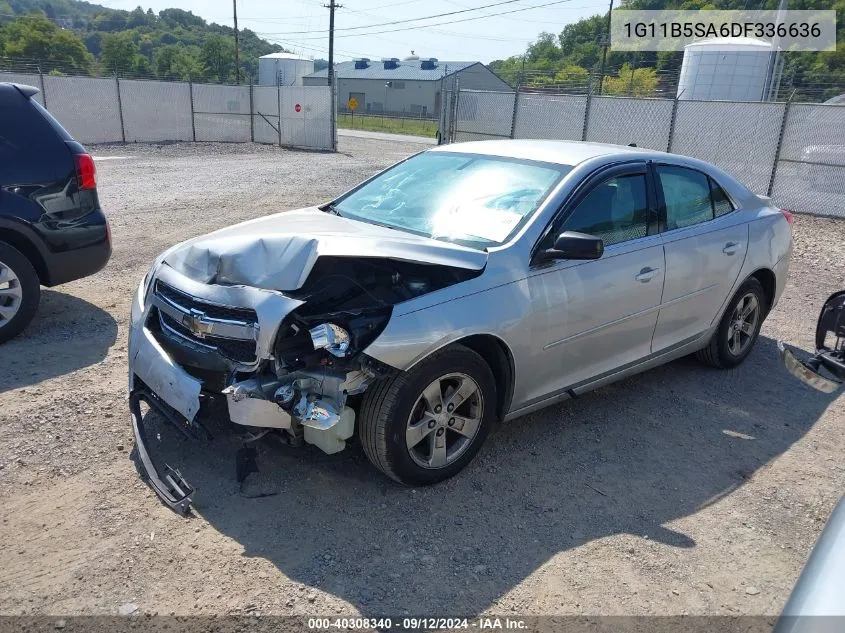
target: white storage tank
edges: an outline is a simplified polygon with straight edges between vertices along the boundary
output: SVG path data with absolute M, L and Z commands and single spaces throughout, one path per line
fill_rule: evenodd
M 258 80 L 259 85 L 303 86 L 302 76 L 314 72 L 314 60 L 291 53 L 273 53 L 259 57 Z
M 692 43 L 685 46 L 677 93 L 679 99 L 690 100 L 764 101 L 769 99 L 773 80 L 777 75 L 772 56 L 773 48 L 770 42 L 753 38 L 714 38 Z

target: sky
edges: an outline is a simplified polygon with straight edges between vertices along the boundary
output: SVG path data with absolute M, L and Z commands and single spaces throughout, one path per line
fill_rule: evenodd
M 607 10 L 607 0 L 378 0 L 336 0 L 344 6 L 336 11 L 335 54 L 338 62 L 363 56 L 375 59 L 386 57 L 404 58 L 413 52 L 423 58 L 434 57 L 442 60 L 487 62 L 522 54 L 541 31 L 559 33 L 566 24 Z M 323 7 L 329 0 L 238 0 L 238 28 L 248 28 L 266 39 L 304 56 L 327 58 L 329 10 Z M 152 8 L 154 12 L 173 7 L 190 11 L 211 22 L 232 26 L 232 0 L 141 0 L 143 9 Z M 109 8 L 132 10 L 139 4 L 139 0 L 91 0 Z M 385 23 L 457 11 L 462 13 L 416 22 L 389 25 Z M 464 10 L 495 3 L 500 5 L 471 12 Z M 508 14 L 476 20 L 480 16 L 508 12 Z M 528 10 L 522 10 L 539 5 L 551 5 Z

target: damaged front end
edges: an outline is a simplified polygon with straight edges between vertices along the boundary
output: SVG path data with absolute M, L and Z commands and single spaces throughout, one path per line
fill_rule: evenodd
M 833 393 L 839 389 L 845 381 L 845 291 L 840 291 L 830 296 L 822 308 L 817 325 L 815 340 L 816 353 L 806 360 L 799 360 L 780 340 L 778 344 L 784 365 L 790 373 L 806 384 L 824 393 Z
M 195 280 L 168 264 L 166 257 L 156 265 L 140 288 L 133 307 L 129 352 L 130 407 L 139 456 L 155 492 L 170 507 L 184 514 L 191 503 L 192 488 L 175 469 L 166 466 L 163 476 L 157 473 L 149 454 L 140 403 L 144 402 L 189 436 L 200 437 L 207 433 L 201 423 L 204 411 L 224 402 L 229 422 L 249 439 L 273 433 L 290 445 L 311 444 L 330 454 L 341 451 L 355 432 L 355 412 L 347 399 L 364 392 L 372 381 L 397 370 L 363 353 L 385 328 L 396 304 L 479 275 L 481 270 L 433 263 L 418 263 L 382 257 L 348 257 L 327 255 L 314 260 L 300 288 L 279 290 L 234 283 L 232 279 Z M 239 479 L 255 468 L 238 466 Z

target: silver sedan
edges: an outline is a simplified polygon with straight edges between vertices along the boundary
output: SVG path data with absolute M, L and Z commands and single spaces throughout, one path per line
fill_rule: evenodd
M 139 402 L 145 401 L 188 433 L 202 435 L 201 410 L 217 400 L 248 440 L 274 432 L 293 444 L 311 443 L 328 453 L 339 452 L 356 433 L 371 463 L 391 478 L 410 485 L 434 483 L 456 474 L 470 462 L 497 420 L 508 420 L 688 354 L 718 368 L 734 368 L 750 354 L 762 324 L 784 289 L 792 246 L 792 217 L 712 165 L 690 158 L 628 147 L 572 142 L 518 140 L 477 142 L 435 148 L 408 158 L 325 205 L 267 216 L 179 244 L 158 257 L 134 298 L 129 355 L 130 400 L 139 447 L 154 488 L 167 503 L 183 511 L 190 499 L 191 488 L 175 471 L 160 479 L 148 457 Z

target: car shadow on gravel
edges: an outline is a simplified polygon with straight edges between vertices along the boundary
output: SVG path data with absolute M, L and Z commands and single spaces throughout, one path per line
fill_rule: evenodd
M 104 359 L 108 350 L 115 342 L 118 328 L 115 319 L 106 311 L 78 297 L 59 291 L 42 289 L 40 305 L 34 319 L 22 333 L 0 347 L 0 392 L 28 386 L 98 363 Z
M 458 477 L 430 488 L 410 489 L 394 484 L 371 467 L 358 446 L 331 457 L 309 447 L 294 449 L 262 442 L 258 462 L 261 473 L 250 475 L 242 492 L 234 481 L 234 452 L 238 444 L 228 433 L 203 446 L 176 439 L 175 429 L 160 429 L 164 442 L 153 448 L 197 487 L 196 510 L 213 528 L 243 545 L 245 555 L 268 559 L 292 580 L 338 596 L 369 616 L 442 613 L 474 615 L 484 610 L 560 552 L 609 535 L 632 534 L 679 548 L 697 547 L 693 537 L 665 527 L 666 523 L 692 514 L 736 490 L 811 429 L 833 399 L 801 384 L 781 368 L 774 340 L 763 337 L 742 367 L 727 372 L 709 369 L 688 358 L 620 382 L 587 395 L 501 426 L 488 440 L 479 457 Z M 302 608 L 303 593 L 291 596 L 287 608 Z

